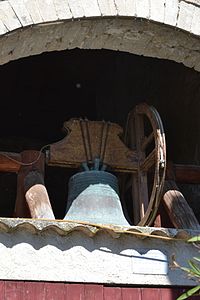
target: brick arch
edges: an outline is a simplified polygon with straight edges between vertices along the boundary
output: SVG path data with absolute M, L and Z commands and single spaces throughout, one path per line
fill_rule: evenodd
M 177 62 L 181 62 L 186 66 L 200 70 L 200 0 L 86 0 L 5 0 L 0 2 L 0 65 L 22 57 L 38 54 L 43 52 L 75 48 L 94 49 L 110 49 L 124 51 L 136 54 L 167 59 L 173 60 Z

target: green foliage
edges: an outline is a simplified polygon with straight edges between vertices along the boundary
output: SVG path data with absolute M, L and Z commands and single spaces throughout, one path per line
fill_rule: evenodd
M 199 285 L 195 287 L 182 294 L 182 295 L 177 298 L 177 300 L 182 300 L 186 299 L 191 296 L 197 293 L 197 291 L 199 291 L 200 290 L 200 286 Z
M 188 263 L 189 267 L 187 268 L 179 266 L 174 260 L 174 265 L 184 271 L 188 274 L 189 278 L 195 279 L 198 283 L 198 280 L 200 283 L 200 257 L 193 257 L 193 259 L 192 260 L 188 260 Z M 200 285 L 198 285 L 196 286 L 184 293 L 176 299 L 179 300 L 183 300 L 188 298 L 189 297 L 193 296 L 200 295 L 199 291 L 200 289 Z M 200 242 L 200 236 L 195 236 L 188 240 L 189 243 L 196 243 Z M 197 246 L 198 248 L 200 247 L 198 246 Z
M 200 236 L 196 236 L 191 238 L 187 241 L 189 242 L 193 242 L 191 243 L 198 242 L 200 241 Z

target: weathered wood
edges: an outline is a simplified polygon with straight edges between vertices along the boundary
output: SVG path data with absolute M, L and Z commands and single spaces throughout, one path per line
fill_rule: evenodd
M 163 203 L 170 219 L 175 228 L 184 229 L 188 228 L 191 229 L 196 230 L 200 230 L 200 225 L 193 212 L 186 200 L 182 194 L 179 190 L 176 184 L 173 180 L 172 180 L 165 181 L 163 200 Z
M 66 294 L 67 295 L 66 299 L 75 300 L 83 299 L 84 300 L 84 284 L 74 284 L 72 283 L 67 285 Z
M 35 282 L 25 281 L 24 284 L 24 297 L 27 300 L 44 299 L 46 294 L 45 282 Z M 24 298 L 19 298 L 18 300 L 22 300 Z M 49 299 L 51 299 L 50 296 Z M 55 289 L 55 286 L 54 287 Z
M 21 163 L 21 155 L 16 153 L 6 152 L 0 152 L 0 172 L 18 172 L 21 166 L 20 161 Z
M 132 287 L 122 286 L 118 284 L 114 285 L 106 286 L 102 284 L 89 284 L 67 283 L 52 282 L 28 281 L 22 281 L 1 280 L 0 282 L 1 300 L 33 300 L 37 299 L 50 300 L 54 299 L 57 300 L 62 300 L 66 299 L 75 300 L 118 300 L 174 300 L 178 298 L 182 293 L 186 291 L 186 288 L 168 287 L 170 288 L 162 287 L 158 287 L 154 288 L 144 285 L 140 285 L 143 287 Z M 195 296 L 189 298 L 189 300 L 198 300 L 199 297 Z
M 18 174 L 17 185 L 17 194 L 15 207 L 14 214 L 15 217 L 31 217 L 30 213 L 25 197 L 25 192 L 26 192 L 24 184 L 24 180 L 28 173 L 32 171 L 36 171 L 36 170 L 41 173 L 40 174 L 44 175 L 44 168 L 45 162 L 44 155 L 39 152 L 40 151 L 30 150 L 26 150 L 21 153 L 21 159 L 23 163 L 28 165 L 23 165 L 21 166 Z
M 94 285 L 89 284 L 85 284 L 84 287 L 84 300 L 90 300 L 94 299 L 98 300 L 102 300 L 106 299 L 104 297 L 104 293 L 103 286 L 98 284 L 92 284 Z
M 14 300 L 16 300 L 23 299 L 24 293 L 24 282 L 20 281 L 10 281 L 5 284 L 4 285 L 4 297 L 2 293 L 1 295 L 1 299 Z
M 157 227 L 161 228 L 159 227 L 168 228 L 173 228 L 174 226 L 171 221 L 166 210 L 164 206 L 164 201 L 160 201 L 162 202 L 160 203 L 156 218 L 155 218 L 153 227 Z
M 121 292 L 121 288 L 119 287 L 114 288 L 110 287 L 104 287 L 104 299 L 116 300 L 120 300 L 122 299 Z
M 148 299 L 158 300 L 162 299 L 160 295 L 160 290 L 156 288 L 149 287 L 148 289 L 143 289 L 142 292 L 142 300 L 150 300 Z
M 153 142 L 154 138 L 154 132 L 151 132 L 148 137 L 145 136 L 142 143 L 141 148 L 143 152 L 147 147 L 147 146 Z
M 64 123 L 64 128 L 68 130 L 68 135 L 62 140 L 50 146 L 50 158 L 48 164 L 51 165 L 57 165 L 74 168 L 80 167 L 81 163 L 87 160 L 87 159 L 84 147 L 84 142 L 91 145 L 92 158 L 88 160 L 92 160 L 93 160 L 100 155 L 100 151 L 102 140 L 102 134 L 104 124 L 106 126 L 104 122 L 96 121 L 87 121 L 87 124 L 84 126 L 88 126 L 88 130 L 90 138 L 90 141 L 83 140 L 83 134 L 86 135 L 86 131 L 84 128 L 84 134 L 81 130 L 81 125 L 80 120 L 72 119 Z M 107 135 L 106 146 L 104 156 L 104 164 L 109 165 L 113 171 L 131 172 L 135 172 L 138 168 L 137 159 L 135 151 L 130 150 L 122 141 L 120 138 L 123 132 L 122 128 L 118 124 L 109 123 L 109 129 Z M 85 124 L 85 121 L 81 122 Z
M 138 188 L 138 192 L 139 212 L 140 216 L 139 219 L 141 220 L 144 216 L 148 206 L 149 197 L 148 194 L 147 175 L 146 170 L 142 170 L 142 167 L 140 166 L 141 169 L 138 170 L 137 179 L 134 179 L 133 185 L 135 189 L 136 182 L 135 181 L 137 180 Z M 141 160 L 145 160 L 145 153 L 142 149 L 142 143 L 144 139 L 145 135 L 144 130 L 144 116 L 136 113 L 135 118 L 135 138 L 137 153 L 140 161 Z M 137 205 L 135 205 L 135 201 L 133 201 L 133 209 L 134 211 L 137 209 Z M 134 213 L 135 216 L 135 212 Z
M 200 166 L 194 165 L 187 165 L 175 164 L 173 165 L 175 180 L 176 178 L 176 182 L 184 183 L 199 184 L 200 182 Z
M 138 165 L 137 175 L 133 177 L 133 182 L 132 187 L 134 218 L 138 220 L 137 212 L 140 212 L 139 218 L 140 220 L 136 225 L 143 226 L 145 225 L 150 226 L 154 220 L 158 208 L 163 185 L 166 167 L 166 156 L 165 137 L 161 119 L 155 108 L 144 103 L 137 105 L 134 110 L 130 111 L 127 122 L 125 140 L 126 144 L 132 149 L 136 149 Z M 146 131 L 151 128 L 151 133 Z M 136 205 L 138 201 L 140 205 Z
M 151 150 L 153 151 L 146 157 L 141 165 L 141 170 L 147 172 L 154 164 L 155 166 L 156 158 L 156 149 L 153 149 L 155 150 Z
M 36 218 L 55 219 L 47 191 L 44 185 L 43 175 L 37 171 L 31 171 L 24 179 L 25 196 L 30 212 L 32 218 Z
M 158 228 L 162 227 L 162 222 L 161 217 L 160 210 L 158 210 L 156 218 L 155 218 L 153 227 L 158 227 Z
M 66 283 L 61 283 L 57 282 L 52 284 L 52 281 L 51 283 L 47 282 L 45 282 L 44 291 L 45 289 L 45 297 L 42 299 L 56 299 L 63 300 L 72 299 L 67 297 L 66 296 L 67 291 L 65 284 Z M 38 298 L 33 298 L 34 300 Z M 41 299 L 43 298 L 39 298 L 37 299 Z

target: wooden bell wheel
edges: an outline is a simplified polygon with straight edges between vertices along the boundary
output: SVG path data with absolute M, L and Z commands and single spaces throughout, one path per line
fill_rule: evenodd
M 134 224 L 140 226 L 147 226 L 151 225 L 156 215 L 164 183 L 166 166 L 166 151 L 165 136 L 161 119 L 156 109 L 155 108 L 144 103 L 143 103 L 136 106 L 128 115 L 127 124 L 125 134 L 125 143 L 131 150 L 136 151 L 137 155 L 138 167 L 137 171 L 131 174 L 127 175 L 123 185 L 122 193 L 124 199 L 127 194 L 131 195 L 132 200 Z

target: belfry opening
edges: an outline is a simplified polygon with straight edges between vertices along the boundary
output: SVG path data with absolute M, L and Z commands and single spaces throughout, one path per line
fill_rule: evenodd
M 45 145 L 57 142 L 67 134 L 62 129 L 63 123 L 71 118 L 78 118 L 116 123 L 125 129 L 129 111 L 139 104 L 144 102 L 155 107 L 161 116 L 164 126 L 167 144 L 167 159 L 178 164 L 198 164 L 200 157 L 199 143 L 200 127 L 198 115 L 199 105 L 198 99 L 200 92 L 199 88 L 200 76 L 198 72 L 172 61 L 161 59 L 141 56 L 124 52 L 108 50 L 85 50 L 76 48 L 72 50 L 56 51 L 19 59 L 0 66 L 1 90 L 2 101 L 0 122 L 1 126 L 0 143 L 1 151 L 18 152 L 31 149 L 39 150 Z M 46 167 L 45 182 L 56 218 L 61 220 L 65 214 L 67 194 L 67 181 L 76 171 L 57 167 Z M 0 180 L 1 187 L 0 192 L 2 200 L 0 206 L 1 216 L 7 217 L 12 216 L 15 203 L 17 182 L 16 175 L 7 173 L 0 173 Z M 200 206 L 196 204 L 199 193 L 199 185 L 182 185 L 186 196 L 190 190 L 190 197 L 188 201 L 191 207 L 195 208 L 195 213 L 198 219 L 200 218 Z M 129 218 L 133 218 L 131 212 Z

